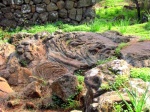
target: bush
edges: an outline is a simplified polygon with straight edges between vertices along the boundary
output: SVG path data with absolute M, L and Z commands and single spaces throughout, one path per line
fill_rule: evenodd
M 146 68 L 132 68 L 130 72 L 131 77 L 136 78 L 140 78 L 145 81 L 150 81 L 150 68 L 144 67 Z

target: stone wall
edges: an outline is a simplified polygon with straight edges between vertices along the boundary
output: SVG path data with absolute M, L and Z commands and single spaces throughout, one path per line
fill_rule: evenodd
M 96 2 L 96 0 L 0 0 L 0 26 L 4 27 L 8 27 L 25 26 L 36 24 L 42 24 L 48 22 L 53 22 L 58 20 L 62 20 L 66 22 L 77 23 L 81 23 L 87 21 L 94 18 L 95 16 L 95 12 L 92 8 L 92 7 Z

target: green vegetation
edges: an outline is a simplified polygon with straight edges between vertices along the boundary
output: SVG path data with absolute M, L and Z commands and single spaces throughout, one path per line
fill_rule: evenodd
M 124 87 L 122 85 L 126 84 L 128 82 L 129 78 L 127 76 L 123 75 L 120 75 L 116 76 L 116 77 L 114 82 L 110 82 L 109 84 L 107 83 L 104 84 L 104 82 L 101 86 L 102 89 L 111 90 L 117 90 L 115 89 L 119 90 L 117 89 Z
M 128 44 L 129 43 L 120 43 L 116 49 L 115 50 L 116 55 L 119 56 L 120 56 L 120 52 L 122 48 L 126 47 Z
M 117 77 L 116 75 L 115 81 L 111 86 L 112 89 L 118 89 L 122 87 L 122 85 L 126 83 L 129 79 L 127 76 L 123 75 L 118 75 Z
M 132 68 L 130 72 L 132 78 L 140 78 L 145 81 L 150 81 L 150 68 L 145 68 L 147 67 L 143 68 Z
M 122 102 L 118 102 L 120 103 L 116 102 L 113 104 L 113 108 L 115 112 L 128 112 L 128 111 L 123 109 L 123 107 L 126 105 Z
M 22 67 L 27 67 L 28 64 L 26 60 L 20 60 L 20 62 L 18 63 L 20 63 Z
M 117 59 L 117 57 L 113 56 L 111 57 L 110 57 L 104 60 L 99 60 L 97 61 L 97 65 L 99 65 L 104 64 L 113 60 Z
M 147 24 L 146 22 L 145 28 L 146 30 L 150 30 L 150 20 Z
M 79 107 L 80 106 L 80 102 L 76 100 L 70 99 L 68 99 L 66 104 L 63 105 L 63 108 L 68 109 L 75 109 Z
M 79 83 L 77 87 L 78 93 L 82 92 L 84 85 L 84 76 L 82 76 L 83 72 L 82 70 L 79 70 L 75 72 L 76 77 L 77 75 L 78 83 Z
M 117 107 L 115 106 L 114 105 L 115 109 L 120 110 L 122 110 L 122 108 L 125 104 L 127 108 L 127 109 L 123 111 L 126 112 L 143 112 L 143 110 L 145 106 L 147 98 L 149 98 L 150 96 L 147 96 L 149 85 L 146 89 L 145 92 L 141 95 L 138 94 L 137 91 L 136 91 L 132 88 L 128 89 L 128 88 L 124 86 L 125 89 L 131 102 L 131 104 L 125 100 L 124 99 L 120 92 L 117 90 L 118 95 L 122 98 L 123 102 L 124 103 L 126 103 L 122 105 L 121 103 L 120 106 L 118 104 Z M 117 111 L 115 112 L 119 112 L 121 111 Z

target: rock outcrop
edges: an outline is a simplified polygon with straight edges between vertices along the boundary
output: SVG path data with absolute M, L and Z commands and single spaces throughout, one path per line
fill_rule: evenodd
M 37 109 L 45 109 L 63 106 L 65 106 L 61 104 L 69 105 L 71 103 L 76 103 L 87 108 L 83 108 L 88 112 L 96 112 L 97 110 L 112 111 L 113 102 L 122 102 L 121 98 L 113 91 L 109 92 L 103 88 L 100 88 L 101 84 L 105 84 L 108 86 L 114 83 L 118 76 L 125 76 L 122 80 L 128 81 L 134 89 L 141 90 L 142 88 L 136 89 L 134 85 L 137 81 L 140 85 L 142 81 L 127 80 L 130 76 L 130 69 L 132 66 L 139 67 L 149 67 L 150 54 L 150 41 L 138 42 L 134 43 L 130 42 L 131 36 L 123 36 L 119 33 L 114 31 L 108 31 L 102 34 L 98 33 L 86 32 L 76 32 L 66 33 L 58 31 L 53 34 L 46 32 L 41 32 L 34 35 L 26 33 L 21 33 L 14 35 L 10 38 L 10 44 L 6 44 L 0 45 L 0 99 L 5 97 L 8 98 L 8 102 L 4 99 L 8 105 L 11 109 L 26 109 L 31 108 L 35 110 L 40 111 Z M 103 61 L 109 59 L 113 56 L 116 56 L 115 51 L 120 42 L 129 42 L 129 46 L 127 46 L 121 50 L 121 56 L 119 57 L 124 59 L 116 59 L 100 65 L 96 65 L 98 60 Z M 79 94 L 79 90 L 81 90 L 81 85 L 84 86 L 79 80 L 83 78 L 74 76 L 79 70 L 83 70 L 82 75 L 85 77 L 83 82 L 87 88 L 83 87 L 83 91 Z M 128 97 L 126 97 L 127 93 L 121 90 L 126 101 L 128 101 Z M 68 10 L 73 6 L 67 4 Z M 4 110 L 11 112 L 8 108 L 2 108 Z M 43 1 L 35 1 L 37 5 Z M 49 1 L 44 0 L 45 4 L 49 4 Z M 50 11 L 52 8 L 56 8 L 55 6 L 53 7 L 48 7 Z M 22 2 L 18 0 L 18 4 L 22 4 Z M 73 98 L 72 99 L 68 102 L 69 97 Z M 0 106 L 6 106 L 4 105 L 0 103 Z M 146 103 L 147 107 L 145 109 L 150 106 Z M 16 94 L 10 94 L 14 92 L 14 90 Z M 140 86 L 137 83 L 136 87 Z M 143 90 L 141 94 L 139 91 L 140 96 L 143 92 Z M 69 4 L 73 2 L 72 0 Z M 74 100 L 79 100 L 76 102 Z M 149 102 L 149 99 L 146 101 Z M 40 9 L 37 10 L 41 11 Z M 23 111 L 25 110 L 18 110 Z M 149 90 L 148 93 L 149 96 Z
M 150 41 L 146 41 L 144 42 L 139 42 L 132 44 L 121 50 L 122 58 L 132 65 L 136 67 L 150 67 Z

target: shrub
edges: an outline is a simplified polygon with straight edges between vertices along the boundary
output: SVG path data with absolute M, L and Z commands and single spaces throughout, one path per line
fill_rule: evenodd
M 150 68 L 146 67 L 144 68 L 132 68 L 130 72 L 131 77 L 136 78 L 140 78 L 145 81 L 150 81 Z

